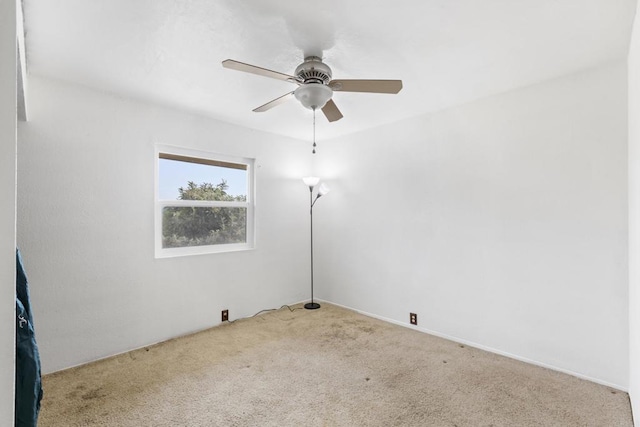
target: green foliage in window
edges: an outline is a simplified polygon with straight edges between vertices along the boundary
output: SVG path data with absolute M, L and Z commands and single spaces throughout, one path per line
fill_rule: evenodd
M 237 243 L 246 243 L 246 226 L 247 212 L 245 207 L 191 207 L 167 207 L 163 209 L 163 247 L 168 248 Z M 235 196 L 227 194 L 228 185 L 224 179 L 219 184 L 203 183 L 199 185 L 189 181 L 186 188 L 179 187 L 179 200 L 239 201 L 246 202 L 246 195 Z

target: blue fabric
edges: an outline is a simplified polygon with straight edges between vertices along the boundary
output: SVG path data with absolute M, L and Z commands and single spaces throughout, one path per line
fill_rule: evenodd
M 36 341 L 27 278 L 24 269 L 20 252 L 16 249 L 16 360 L 15 385 L 16 389 L 15 402 L 15 427 L 36 427 L 42 396 L 40 359 Z

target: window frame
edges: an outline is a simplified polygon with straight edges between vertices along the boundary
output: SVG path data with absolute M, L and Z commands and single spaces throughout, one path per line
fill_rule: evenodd
M 255 159 L 243 157 L 239 157 L 175 146 L 156 144 L 154 155 L 154 166 L 155 172 L 154 187 L 155 258 L 163 258 L 220 253 L 249 250 L 255 249 L 255 178 L 254 169 Z M 226 167 L 233 165 L 241 165 L 246 166 L 247 178 L 247 202 L 229 201 L 177 200 L 160 200 L 160 187 L 159 164 L 162 155 L 166 155 L 171 160 L 185 161 L 180 158 L 186 158 L 204 161 L 195 163 Z M 162 248 L 163 238 L 162 231 L 163 209 L 167 207 L 238 207 L 246 209 L 246 242 L 225 244 L 194 246 L 188 246 L 176 248 Z

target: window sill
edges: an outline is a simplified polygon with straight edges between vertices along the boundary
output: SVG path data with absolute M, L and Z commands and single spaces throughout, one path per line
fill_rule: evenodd
M 155 254 L 156 259 L 181 257 L 184 256 L 205 255 L 214 254 L 221 254 L 233 252 L 251 251 L 255 249 L 255 245 L 243 244 L 229 244 L 227 245 L 203 246 L 197 246 L 177 248 L 156 249 Z

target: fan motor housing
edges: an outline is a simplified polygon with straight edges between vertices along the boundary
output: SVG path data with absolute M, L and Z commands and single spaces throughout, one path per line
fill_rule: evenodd
M 326 85 L 331 81 L 332 73 L 331 68 L 322 62 L 321 58 L 315 56 L 311 56 L 304 59 L 306 60 L 296 68 L 295 73 L 296 77 L 300 79 L 304 83 L 320 83 Z

